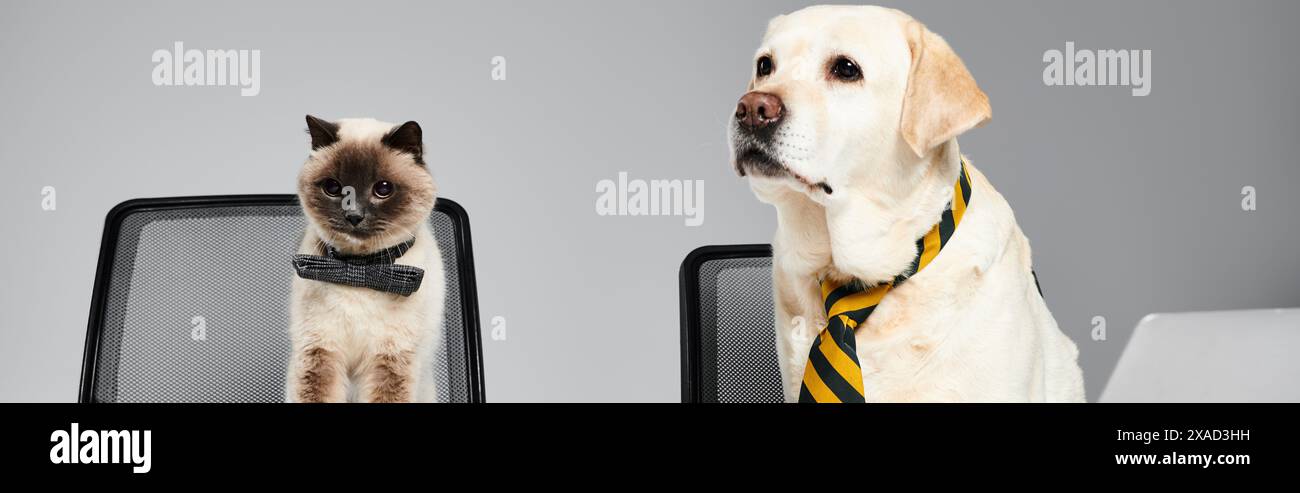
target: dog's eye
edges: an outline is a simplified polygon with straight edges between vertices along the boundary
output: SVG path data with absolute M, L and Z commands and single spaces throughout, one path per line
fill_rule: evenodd
M 830 75 L 836 79 L 845 82 L 850 82 L 859 80 L 863 77 L 860 67 L 853 61 L 845 57 L 839 57 L 832 62 L 830 70 Z
M 378 181 L 373 187 L 373 192 L 376 197 L 381 198 L 389 197 L 394 192 L 394 185 L 387 181 Z
M 756 75 L 761 78 L 771 74 L 774 69 L 774 64 L 771 58 L 765 55 L 759 58 L 756 63 Z
M 332 178 L 326 178 L 320 182 L 320 187 L 325 194 L 333 197 L 335 196 L 339 196 L 342 191 L 342 185 L 336 180 Z

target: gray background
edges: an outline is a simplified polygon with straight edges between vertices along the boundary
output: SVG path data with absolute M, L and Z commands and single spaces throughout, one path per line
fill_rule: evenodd
M 302 115 L 420 121 L 442 194 L 463 203 L 471 215 L 484 331 L 487 392 L 491 401 L 675 401 L 679 398 L 677 270 L 684 255 L 699 245 L 769 241 L 775 217 L 728 168 L 724 123 L 746 83 L 754 50 L 770 17 L 806 5 L 798 1 L 357 3 L 303 2 L 122 3 L 5 1 L 0 11 L 0 165 L 3 169 L 5 225 L 0 251 L 0 401 L 72 401 L 76 395 L 84 332 L 103 220 L 109 207 L 133 197 L 290 192 L 308 146 Z M 925 2 L 888 2 L 911 13 L 953 43 L 993 102 L 994 120 L 962 138 L 962 148 L 1007 197 L 1031 243 L 1047 300 L 1063 330 L 1079 342 L 1090 399 L 1098 397 L 1136 321 L 1148 312 L 1300 306 L 1300 258 L 1296 257 L 1299 168 L 1291 152 L 1298 134 L 1296 2 Z M 1154 55 L 1152 95 L 1132 98 L 1127 88 L 1044 87 L 1042 52 L 1064 48 L 1066 40 L 1088 49 L 1151 49 Z M 154 87 L 150 54 L 176 41 L 191 49 L 262 49 L 262 95 L 243 98 L 231 87 Z M 595 214 L 595 183 L 620 171 L 642 179 L 705 179 L 705 226 L 686 228 L 681 217 L 600 217 Z M 1248 214 L 1238 207 L 1242 185 L 1257 186 L 1259 210 Z M 508 58 L 508 81 L 490 81 L 490 59 L 498 54 Z M 1109 340 L 1095 343 L 1088 336 L 1093 315 L 1106 316 Z M 497 314 L 507 318 L 508 340 L 495 342 L 485 335 Z M 58 211 L 42 212 L 40 189 L 57 187 Z

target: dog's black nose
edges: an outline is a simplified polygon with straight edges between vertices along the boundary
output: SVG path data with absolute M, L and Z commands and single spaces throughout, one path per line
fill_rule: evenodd
M 750 92 L 741 97 L 736 108 L 735 116 L 738 122 L 743 126 L 754 129 L 765 127 L 780 122 L 784 112 L 783 104 L 780 98 L 773 94 L 761 92 Z
M 364 216 L 360 214 L 354 213 L 348 213 L 345 217 L 348 222 L 354 226 L 358 225 L 358 224 L 364 220 Z

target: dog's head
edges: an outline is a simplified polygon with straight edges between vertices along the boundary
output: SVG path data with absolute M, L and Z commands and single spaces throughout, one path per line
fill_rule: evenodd
M 988 100 L 960 59 L 943 39 L 901 11 L 877 7 L 817 6 L 773 19 L 755 56 L 748 91 L 738 102 L 730 127 L 733 166 L 740 175 L 768 185 L 792 186 L 820 202 L 833 195 L 838 186 L 856 183 L 883 183 L 898 175 L 899 167 L 914 166 L 944 143 L 991 118 Z

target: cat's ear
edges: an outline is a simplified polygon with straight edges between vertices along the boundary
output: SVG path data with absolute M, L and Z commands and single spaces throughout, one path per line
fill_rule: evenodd
M 411 154 L 417 163 L 424 165 L 423 157 L 422 130 L 418 123 L 414 121 L 408 121 L 392 130 L 382 138 L 382 144 L 399 151 Z
M 315 117 L 311 115 L 306 115 L 306 120 L 311 140 L 312 150 L 316 150 L 333 144 L 338 141 L 338 125 Z

